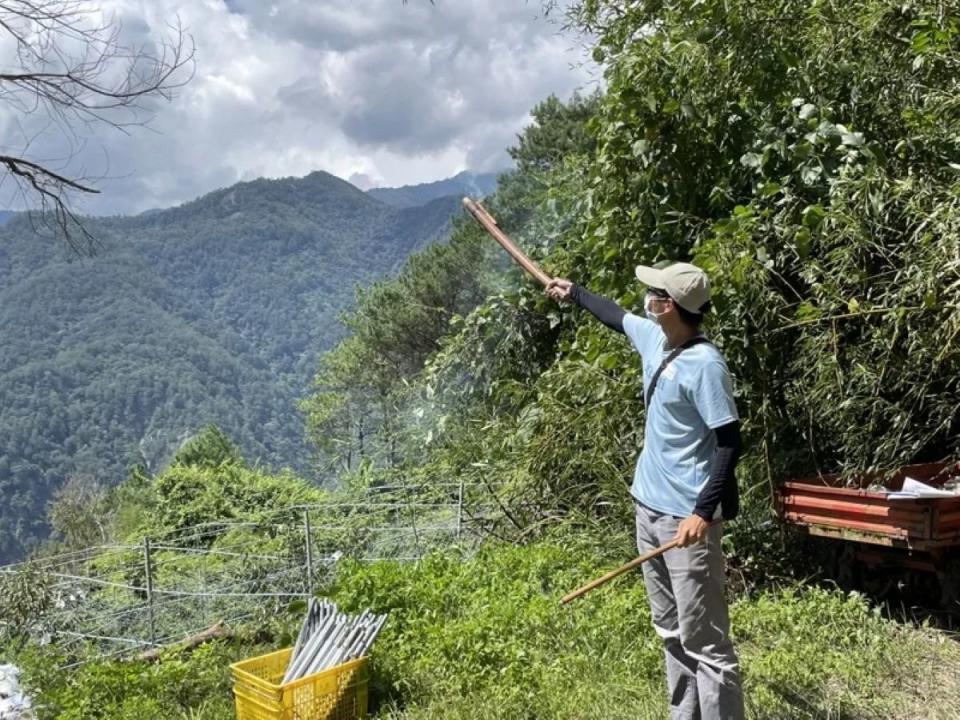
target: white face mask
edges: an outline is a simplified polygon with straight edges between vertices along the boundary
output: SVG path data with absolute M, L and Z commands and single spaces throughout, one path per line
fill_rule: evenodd
M 660 325 L 660 319 L 667 311 L 657 313 L 652 310 L 652 300 L 654 296 L 648 294 L 645 299 L 645 303 L 644 307 L 646 316 L 648 319 Z

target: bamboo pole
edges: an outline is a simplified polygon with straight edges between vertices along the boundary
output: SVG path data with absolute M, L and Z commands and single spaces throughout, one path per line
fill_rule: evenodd
M 514 260 L 545 287 L 549 284 L 552 278 L 548 275 L 535 263 L 499 228 L 495 219 L 480 203 L 468 197 L 463 197 L 463 205 L 499 244 L 512 256 Z
M 566 604 L 613 579 L 639 566 L 646 561 L 658 556 L 675 547 L 679 541 L 675 539 L 638 557 L 633 560 L 597 579 L 563 597 L 560 604 Z

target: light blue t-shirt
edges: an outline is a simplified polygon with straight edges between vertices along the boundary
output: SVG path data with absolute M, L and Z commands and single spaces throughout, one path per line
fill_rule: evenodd
M 641 503 L 656 511 L 679 517 L 690 516 L 700 492 L 709 479 L 716 438 L 711 430 L 738 419 L 729 370 L 721 353 L 711 343 L 700 343 L 684 350 L 661 373 L 650 405 L 647 409 L 643 448 L 637 462 L 631 493 Z M 665 349 L 666 337 L 659 325 L 644 317 L 627 313 L 623 321 L 624 331 L 642 359 L 644 398 L 648 392 L 649 384 L 661 363 L 670 351 Z

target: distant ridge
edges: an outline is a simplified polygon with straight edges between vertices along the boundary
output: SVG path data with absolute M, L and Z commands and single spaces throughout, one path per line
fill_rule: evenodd
M 423 205 L 435 199 L 446 196 L 457 196 L 459 200 L 464 195 L 478 196 L 482 197 L 491 193 L 496 187 L 497 173 L 484 173 L 480 174 L 464 171 L 451 178 L 429 183 L 403 186 L 398 188 L 374 188 L 367 191 L 368 195 L 395 207 L 413 207 Z

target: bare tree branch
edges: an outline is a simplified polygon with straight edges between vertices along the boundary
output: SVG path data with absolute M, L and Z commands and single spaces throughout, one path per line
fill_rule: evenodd
M 39 199 L 40 209 L 39 214 L 31 214 L 30 218 L 35 229 L 50 228 L 62 235 L 75 251 L 88 254 L 94 249 L 95 239 L 82 222 L 74 213 L 69 205 L 67 193 L 70 189 L 88 193 L 99 193 L 99 190 L 86 186 L 50 170 L 41 165 L 16 157 L 0 155 L 0 166 L 5 167 L 19 183 L 20 187 L 32 192 Z
M 0 100 L 22 117 L 44 114 L 68 142 L 75 157 L 78 129 L 101 124 L 123 132 L 150 122 L 149 103 L 155 99 L 172 100 L 175 91 L 191 79 L 194 67 L 194 44 L 179 22 L 171 26 L 171 36 L 157 45 L 135 45 L 124 42 L 122 25 L 112 19 L 101 20 L 99 10 L 86 0 L 0 0 L 0 36 L 6 34 L 15 40 L 16 56 L 13 63 L 4 63 L 0 78 Z M 91 236 L 69 206 L 73 193 L 98 193 L 94 185 L 66 170 L 55 170 L 42 160 L 28 158 L 29 142 L 15 153 L 0 147 L 0 171 L 13 180 L 29 206 L 39 206 L 39 221 L 61 235 L 77 250 L 90 249 Z

